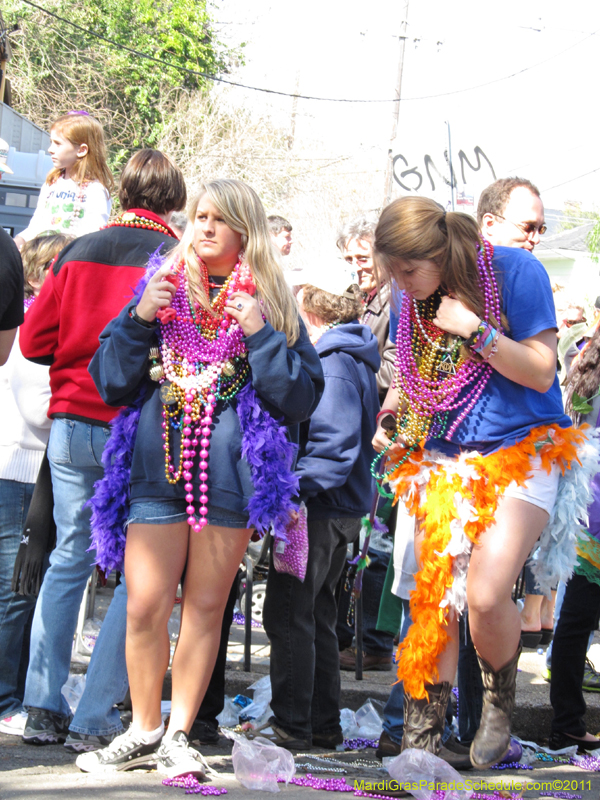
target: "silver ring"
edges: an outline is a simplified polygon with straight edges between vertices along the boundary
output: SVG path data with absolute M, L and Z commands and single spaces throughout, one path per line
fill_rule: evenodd
M 238 305 L 237 303 L 236 307 L 238 310 L 242 310 L 243 308 L 244 307 L 242 302 L 238 302 Z

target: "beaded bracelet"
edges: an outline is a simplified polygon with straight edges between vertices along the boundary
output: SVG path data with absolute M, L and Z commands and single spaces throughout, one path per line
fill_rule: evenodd
M 483 359 L 487 361 L 493 356 L 497 353 L 498 348 L 498 344 L 500 336 L 500 333 L 496 331 L 495 336 L 493 340 L 491 349 L 487 356 L 481 354 Z

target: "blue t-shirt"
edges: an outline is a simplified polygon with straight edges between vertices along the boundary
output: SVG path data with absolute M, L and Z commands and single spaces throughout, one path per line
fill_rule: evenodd
M 475 450 L 485 455 L 525 439 L 531 429 L 540 425 L 555 424 L 565 428 L 571 425 L 571 419 L 564 413 L 558 378 L 556 375 L 552 387 L 544 393 L 519 385 L 494 370 L 475 406 L 456 429 L 451 440 L 444 438 L 430 439 L 427 446 L 453 456 L 464 450 Z M 556 315 L 549 278 L 543 266 L 531 253 L 520 248 L 495 247 L 493 265 L 502 299 L 502 310 L 508 320 L 509 330 L 505 335 L 516 341 L 521 341 L 548 329 L 556 329 Z M 390 339 L 395 343 L 399 316 L 392 303 L 390 315 Z M 460 410 L 449 413 L 447 431 Z M 401 306 L 403 298 L 396 302 L 396 308 Z

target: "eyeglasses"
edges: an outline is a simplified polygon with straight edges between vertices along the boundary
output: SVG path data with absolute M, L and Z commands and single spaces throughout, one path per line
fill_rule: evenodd
M 508 219 L 503 216 L 498 214 L 493 214 L 498 218 L 508 222 L 518 228 L 528 238 L 532 236 L 537 232 L 540 236 L 545 234 L 547 230 L 547 226 L 543 224 L 539 226 L 532 222 L 518 223 Z
M 361 255 L 355 256 L 349 255 L 344 257 L 344 259 L 348 264 L 352 264 L 356 261 L 356 264 L 361 266 L 367 264 L 371 261 L 371 256 L 365 256 Z

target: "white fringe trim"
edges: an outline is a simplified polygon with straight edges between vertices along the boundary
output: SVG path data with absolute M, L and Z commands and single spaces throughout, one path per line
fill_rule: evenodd
M 532 570 L 538 587 L 547 597 L 560 580 L 565 581 L 569 579 L 573 571 L 577 558 L 576 548 L 578 532 L 581 526 L 588 526 L 588 506 L 591 501 L 591 480 L 600 469 L 600 433 L 598 429 L 588 429 L 586 433 L 586 441 L 579 447 L 577 452 L 580 463 L 573 462 L 570 469 L 560 478 L 556 503 L 549 521 L 541 535 L 538 546 L 533 556 Z
M 573 461 L 570 468 L 560 477 L 556 502 L 549 521 L 542 533 L 534 556 L 533 571 L 536 582 L 542 592 L 548 596 L 559 580 L 567 580 L 572 573 L 577 558 L 576 549 L 577 533 L 582 524 L 587 525 L 587 508 L 591 498 L 591 479 L 600 469 L 600 432 L 594 429 L 586 430 L 586 441 L 576 450 L 581 464 Z M 439 556 L 449 555 L 453 557 L 453 583 L 446 591 L 439 607 L 452 609 L 459 615 L 466 607 L 466 582 L 472 544 L 463 528 L 467 521 L 478 519 L 476 508 L 470 500 L 456 492 L 455 505 L 458 516 L 450 525 L 451 538 L 444 551 Z M 425 504 L 428 483 L 433 472 L 444 471 L 448 479 L 457 473 L 463 482 L 480 480 L 484 477 L 466 460 L 478 454 L 473 452 L 463 453 L 454 459 L 437 451 L 428 451 L 426 455 L 427 464 L 421 464 L 420 471 L 409 480 L 409 488 L 401 499 L 408 505 L 418 495 L 421 505 Z M 394 492 L 401 478 L 389 481 Z

